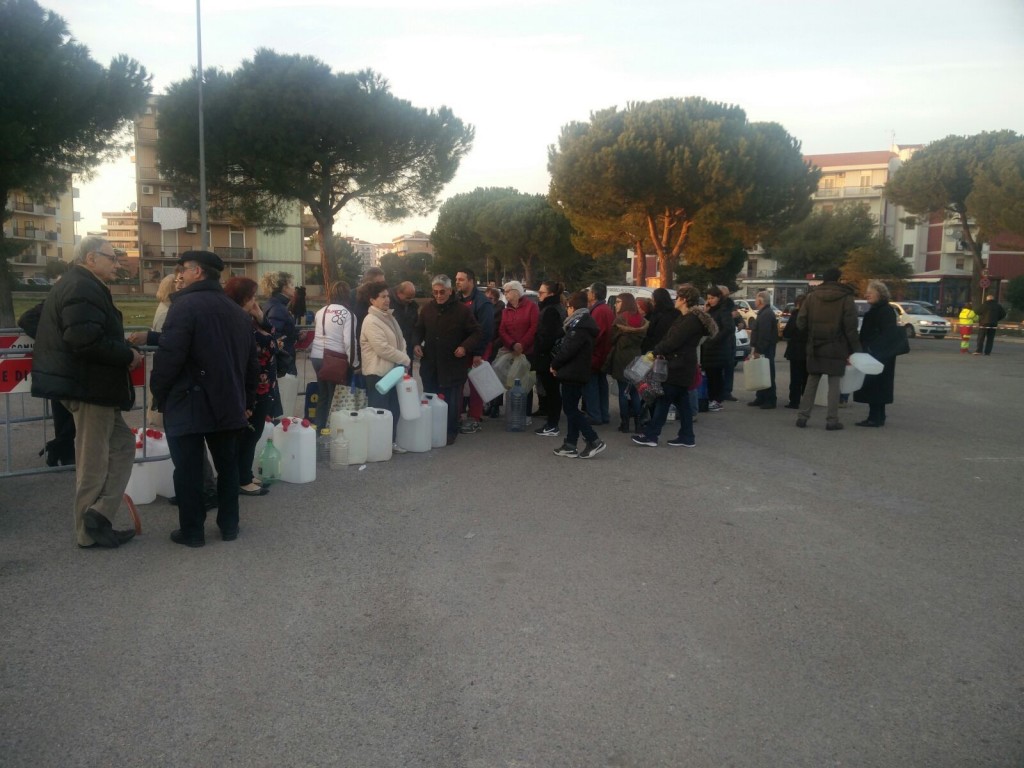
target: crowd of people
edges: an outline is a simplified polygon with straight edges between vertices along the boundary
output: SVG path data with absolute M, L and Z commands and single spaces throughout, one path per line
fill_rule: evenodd
M 678 427 L 668 446 L 694 448 L 697 412 L 718 413 L 737 399 L 732 393 L 738 313 L 726 287 L 679 285 L 674 294 L 659 287 L 648 300 L 625 293 L 610 298 L 601 282 L 571 294 L 555 281 L 542 282 L 535 303 L 518 280 L 482 289 L 471 269 L 431 278 L 431 297 L 420 305 L 412 282 L 389 287 L 380 269 L 370 269 L 354 289 L 341 280 L 330 284 L 312 322 L 311 365 L 318 379 L 317 428 L 325 428 L 338 385 L 362 387 L 369 406 L 390 410 L 397 429 L 400 412 L 395 391 L 380 393 L 375 384 L 399 367 L 412 374 L 416 362 L 424 390 L 442 395 L 448 404 L 447 444 L 481 431 L 484 419 L 500 415 L 501 398 L 485 402 L 470 379 L 470 370 L 486 361 L 505 370 L 531 371 L 537 383 L 526 412 L 541 418 L 535 435 L 562 438 L 556 456 L 590 460 L 608 448 L 596 430 L 610 423 L 609 378 L 617 384 L 619 427 L 637 446 L 656 447 L 674 411 Z M 155 346 L 150 386 L 153 408 L 148 418 L 163 424 L 174 467 L 174 487 L 180 525 L 171 540 L 193 548 L 204 545 L 206 513 L 214 508 L 222 540 L 238 537 L 239 496 L 260 496 L 270 492 L 252 472 L 255 448 L 265 421 L 285 414 L 277 379 L 296 372 L 297 322 L 306 321 L 305 307 L 295 313 L 296 288 L 291 274 L 269 271 L 260 282 L 234 275 L 222 283 L 223 261 L 211 251 L 182 253 L 176 273 L 162 281 L 152 330 L 127 336 L 107 285 L 119 263 L 109 241 L 86 236 L 77 247 L 74 265 L 52 291 L 40 311 L 33 362 L 32 393 L 58 402 L 74 416 L 76 481 L 74 515 L 77 544 L 85 548 L 116 548 L 132 538 L 133 530 L 113 528 L 134 459 L 135 440 L 122 415 L 135 401 L 129 372 L 142 363 L 141 345 Z M 882 428 L 893 397 L 896 358 L 907 349 L 884 283 L 870 282 L 866 294 L 870 307 L 859 330 L 853 291 L 832 268 L 821 283 L 800 299 L 783 334 L 791 374 L 785 407 L 798 410 L 796 427 L 808 427 L 821 377 L 827 378 L 826 431 L 839 430 L 840 385 L 852 354 L 866 350 L 883 366 L 853 395 L 869 412 L 856 426 Z M 776 409 L 775 360 L 778 327 L 768 294 L 760 293 L 751 356 L 769 361 L 770 385 L 758 391 L 749 406 Z M 629 369 L 643 357 L 660 362 L 658 387 L 645 389 Z M 335 357 L 347 362 L 338 375 Z M 979 342 L 979 349 L 991 350 L 991 341 Z

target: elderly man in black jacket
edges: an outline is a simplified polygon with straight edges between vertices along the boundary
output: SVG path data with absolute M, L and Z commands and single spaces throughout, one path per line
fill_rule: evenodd
M 156 408 L 164 414 L 164 424 L 172 459 L 180 528 L 171 533 L 173 542 L 197 548 L 205 543 L 206 510 L 203 502 L 202 471 L 204 448 L 208 447 L 217 471 L 218 525 L 224 541 L 234 540 L 238 533 L 238 494 L 237 439 L 242 429 L 248 428 L 248 417 L 254 406 L 259 372 L 250 316 L 224 292 L 218 280 L 224 264 L 216 254 L 204 251 L 187 251 L 181 257 L 185 287 L 174 296 L 161 333 L 150 384 Z
M 747 405 L 764 409 L 775 409 L 777 405 L 776 376 L 775 357 L 778 334 L 778 321 L 773 309 L 767 292 L 763 291 L 757 293 L 755 300 L 757 315 L 751 342 L 754 358 L 763 357 L 768 358 L 770 369 L 770 388 L 757 391 L 754 400 L 750 401 Z
M 416 324 L 414 354 L 421 362 L 421 376 L 425 391 L 442 395 L 448 405 L 447 442 L 450 446 L 459 435 L 458 419 L 462 409 L 462 394 L 474 353 L 480 345 L 482 331 L 470 308 L 454 297 L 451 279 L 446 275 L 435 275 L 431 285 L 433 301 L 422 307 Z
M 119 509 L 131 473 L 136 441 L 121 412 L 132 408 L 135 392 L 128 373 L 142 364 L 143 355 L 126 342 L 121 313 L 116 308 L 106 284 L 114 278 L 119 260 L 110 242 L 100 237 L 86 237 L 77 245 L 74 264 L 52 290 L 44 303 L 33 352 L 32 395 L 59 399 L 74 416 L 76 431 L 75 451 L 76 487 L 74 510 L 78 546 L 85 548 L 115 548 L 132 538 L 134 530 L 114 530 L 112 523 Z

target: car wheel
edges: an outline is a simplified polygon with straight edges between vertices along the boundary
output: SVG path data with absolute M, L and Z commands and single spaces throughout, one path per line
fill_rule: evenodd
M 908 338 L 914 338 L 916 334 L 915 335 L 915 330 L 912 325 L 909 324 L 905 326 L 906 332 Z

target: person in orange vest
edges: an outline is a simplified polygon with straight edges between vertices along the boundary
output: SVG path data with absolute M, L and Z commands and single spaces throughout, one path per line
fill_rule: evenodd
M 977 323 L 978 315 L 973 309 L 972 302 L 966 302 L 959 315 L 960 336 L 961 340 L 960 345 L 961 354 L 965 354 L 969 352 L 971 334 L 973 326 Z

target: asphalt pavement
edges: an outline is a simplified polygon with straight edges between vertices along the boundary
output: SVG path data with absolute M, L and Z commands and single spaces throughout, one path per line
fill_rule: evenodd
M 0 766 L 401 766 L 485 768 L 708 766 L 1024 766 L 1024 620 L 1021 500 L 1024 345 L 999 340 L 991 358 L 959 355 L 957 341 L 917 339 L 897 364 L 896 397 L 884 429 L 855 428 L 868 409 L 855 403 L 840 412 L 846 430 L 826 433 L 822 408 L 801 431 L 791 410 L 762 411 L 737 403 L 697 419 L 697 448 L 637 447 L 611 425 L 598 429 L 609 449 L 591 461 L 554 457 L 559 440 L 506 432 L 496 420 L 447 448 L 334 472 L 323 465 L 310 485 L 275 485 L 267 497 L 243 499 L 239 540 L 221 543 L 211 518 L 205 548 L 192 550 L 169 541 L 177 516 L 164 500 L 140 508 L 144 533 L 115 552 L 75 548 L 70 511 L 74 477 L 66 473 L 0 479 Z M 28 428 L 14 427 L 15 449 L 29 456 L 37 448 Z M 779 360 L 780 393 L 788 380 L 786 363 Z

